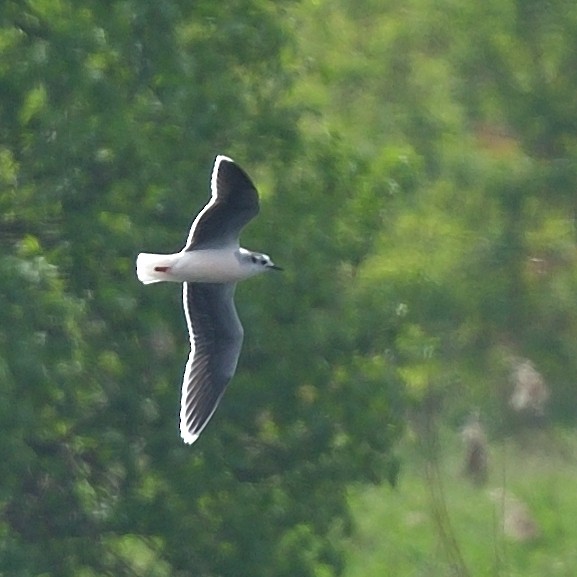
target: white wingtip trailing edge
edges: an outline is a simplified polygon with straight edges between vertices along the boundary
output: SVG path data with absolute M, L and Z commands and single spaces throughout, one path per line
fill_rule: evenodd
M 224 155 L 218 155 L 215 160 L 211 176 L 211 189 L 213 196 L 216 195 L 217 187 L 217 183 L 216 183 L 219 167 L 221 162 L 224 161 L 235 163 L 231 158 Z
M 193 435 L 192 435 L 187 431 L 183 425 L 183 423 L 181 419 L 181 424 L 180 431 L 181 437 L 184 443 L 187 444 L 191 445 L 192 444 L 198 439 L 200 435 L 199 434 Z

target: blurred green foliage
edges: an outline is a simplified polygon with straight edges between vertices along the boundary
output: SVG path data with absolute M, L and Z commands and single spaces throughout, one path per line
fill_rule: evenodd
M 363 487 L 350 490 L 350 500 L 356 523 L 356 532 L 347 542 L 348 556 L 345 577 L 378 577 L 390 573 L 401 576 L 425 574 L 440 576 L 467 575 L 478 577 L 538 577 L 542 575 L 565 577 L 573 574 L 577 563 L 577 553 L 574 548 L 576 503 L 572 497 L 577 464 L 574 431 L 569 434 L 559 430 L 538 433 L 530 446 L 502 440 L 490 444 L 491 467 L 488 490 L 479 490 L 461 475 L 463 446 L 453 431 L 441 427 L 440 444 L 443 448 L 438 474 L 442 486 L 432 484 L 424 462 L 431 457 L 416 454 L 414 442 L 403 442 L 403 452 L 411 455 L 403 467 L 402 482 L 394 492 L 388 487 Z M 503 495 L 503 481 L 507 487 Z
M 510 356 L 527 356 L 537 365 L 552 389 L 552 418 L 574 421 L 576 380 L 575 231 L 577 9 L 567 2 L 492 2 L 464 5 L 455 2 L 295 1 L 236 0 L 224 3 L 178 0 L 4 0 L 0 16 L 0 432 L 0 575 L 303 576 L 341 575 L 343 565 L 341 538 L 351 527 L 344 490 L 352 482 L 394 480 L 398 466 L 394 453 L 407 405 L 419 406 L 432 396 L 444 399 L 450 419 L 457 421 L 475 405 L 498 421 L 507 391 Z M 177 432 L 179 386 L 188 345 L 178 292 L 174 286 L 141 287 L 134 276 L 134 259 L 139 250 L 172 252 L 182 246 L 190 221 L 207 199 L 210 168 L 217 153 L 232 155 L 253 176 L 263 199 L 261 216 L 244 233 L 243 245 L 268 251 L 286 272 L 239 286 L 236 301 L 247 332 L 238 372 L 209 428 L 192 448 L 182 445 Z

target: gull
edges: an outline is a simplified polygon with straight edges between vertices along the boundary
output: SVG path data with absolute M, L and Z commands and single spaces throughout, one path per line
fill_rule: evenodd
M 176 254 L 161 254 L 139 253 L 136 263 L 137 278 L 144 284 L 166 281 L 183 283 L 183 305 L 191 346 L 182 384 L 180 414 L 180 433 L 184 443 L 191 444 L 196 441 L 214 413 L 225 390 L 235 372 L 242 345 L 244 332 L 234 304 L 234 294 L 237 282 L 269 270 L 283 270 L 274 264 L 268 255 L 241 248 L 239 242 L 240 230 L 259 213 L 258 193 L 250 178 L 231 158 L 220 155 L 216 157 L 211 178 L 211 199 L 194 219 L 184 248 Z

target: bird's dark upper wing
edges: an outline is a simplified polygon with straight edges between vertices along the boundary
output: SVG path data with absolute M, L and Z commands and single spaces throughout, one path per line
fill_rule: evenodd
M 180 417 L 181 437 L 188 443 L 194 442 L 213 414 L 228 384 L 235 372 L 243 340 L 243 329 L 237 314 L 234 303 L 235 284 L 183 283 L 183 302 L 191 343 L 191 350 L 185 371 L 182 389 Z
M 217 156 L 213 170 L 211 180 L 212 197 L 209 202 L 198 215 L 192 224 L 184 250 L 202 249 L 208 246 L 216 248 L 233 244 L 238 245 L 238 239 L 241 229 L 259 213 L 259 202 L 257 190 L 247 174 L 229 158 L 222 156 Z

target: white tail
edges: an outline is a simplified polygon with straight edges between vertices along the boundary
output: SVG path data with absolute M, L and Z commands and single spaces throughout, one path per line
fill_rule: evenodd
M 136 271 L 138 279 L 144 284 L 149 284 L 164 281 L 171 280 L 167 275 L 166 268 L 169 268 L 174 264 L 174 255 L 168 255 L 145 253 L 140 253 L 137 258 L 136 265 Z M 159 268 L 165 268 L 165 270 L 161 271 L 157 270 Z

